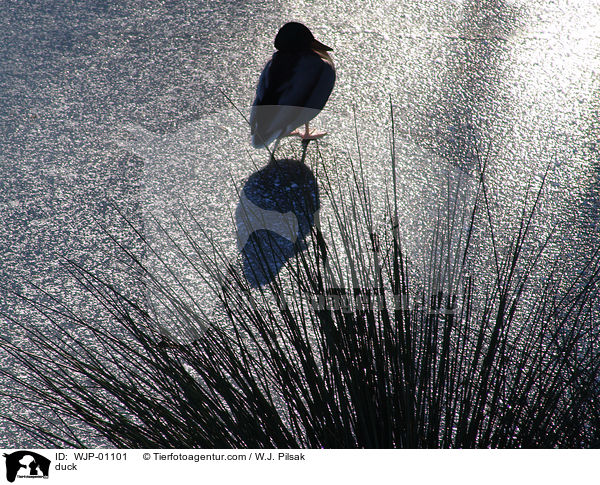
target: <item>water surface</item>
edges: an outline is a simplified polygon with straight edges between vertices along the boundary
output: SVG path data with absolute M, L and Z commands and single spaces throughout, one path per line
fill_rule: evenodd
M 479 0 L 421 2 L 325 0 L 321 2 L 231 1 L 128 2 L 124 7 L 86 0 L 81 2 L 4 2 L 0 7 L 0 129 L 2 133 L 0 189 L 0 278 L 3 288 L 1 329 L 7 335 L 21 335 L 10 317 L 35 324 L 39 316 L 10 295 L 9 290 L 23 290 L 31 280 L 90 316 L 94 307 L 61 268 L 61 256 L 113 273 L 123 266 L 103 227 L 138 250 L 113 202 L 133 221 L 147 226 L 149 238 L 161 239 L 152 229 L 153 216 L 170 227 L 185 201 L 231 259 L 236 256 L 236 236 L 231 214 L 239 198 L 235 188 L 267 162 L 267 152 L 252 150 L 245 121 L 223 95 L 223 91 L 247 115 L 260 71 L 271 54 L 274 34 L 286 20 L 303 20 L 320 40 L 334 48 L 338 82 L 325 110 L 314 123 L 331 133 L 319 145 L 326 159 L 343 173 L 349 165 L 348 157 L 357 158 L 356 119 L 363 163 L 380 207 L 390 174 L 390 98 L 394 106 L 402 233 L 417 260 L 430 235 L 435 216 L 448 200 L 448 182 L 460 180 L 462 197 L 469 198 L 482 160 L 487 162 L 494 221 L 502 237 L 511 238 L 514 216 L 528 186 L 538 184 L 547 167 L 549 171 L 534 235 L 540 240 L 555 228 L 557 236 L 548 251 L 569 254 L 574 266 L 598 246 L 599 139 L 600 2 Z M 22 447 L 34 442 L 7 423 L 0 423 L 0 442 L 6 447 Z M 282 143 L 283 154 L 298 151 L 297 140 Z M 196 281 L 201 304 L 213 304 Z M 0 354 L 0 366 L 12 368 L 13 359 Z M 15 410 L 4 398 L 2 406 Z

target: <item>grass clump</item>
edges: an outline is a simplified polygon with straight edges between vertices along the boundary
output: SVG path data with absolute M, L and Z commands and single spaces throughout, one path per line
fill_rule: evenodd
M 392 156 L 392 186 L 382 215 L 373 214 L 369 188 L 360 169 L 353 167 L 347 183 L 338 181 L 321 165 L 320 183 L 328 193 L 320 219 L 310 210 L 310 229 L 280 273 L 269 275 L 269 284 L 251 287 L 240 266 L 224 260 L 218 247 L 208 252 L 193 234 L 201 230 L 180 224 L 183 240 L 170 239 L 178 255 L 212 292 L 219 312 L 208 316 L 194 303 L 194 294 L 169 267 L 156 273 L 126 247 L 122 247 L 145 291 L 136 297 L 86 266 L 70 263 L 72 275 L 106 314 L 98 323 L 46 294 L 44 300 L 22 297 L 47 319 L 45 329 L 12 320 L 28 337 L 27 352 L 9 336 L 0 336 L 0 347 L 18 363 L 19 371 L 2 369 L 19 390 L 9 394 L 38 415 L 34 426 L 14 414 L 5 417 L 35 433 L 42 446 L 84 446 L 84 434 L 92 430 L 106 442 L 115 447 L 215 448 L 496 447 L 597 447 L 600 426 L 598 329 L 597 322 L 600 259 L 595 252 L 578 276 L 565 285 L 551 265 L 543 265 L 545 242 L 532 249 L 529 239 L 541 192 L 541 186 L 516 222 L 514 237 L 505 245 L 494 234 L 484 165 L 478 170 L 475 196 L 468 207 L 457 206 L 438 221 L 424 264 L 409 260 L 399 221 L 395 160 Z M 472 274 L 472 263 L 488 255 L 487 273 Z M 255 251 L 272 254 L 278 250 L 275 238 Z M 141 229 L 130 227 L 153 254 Z M 256 270 L 269 273 L 274 265 L 259 266 Z M 488 225 L 485 240 L 477 228 Z

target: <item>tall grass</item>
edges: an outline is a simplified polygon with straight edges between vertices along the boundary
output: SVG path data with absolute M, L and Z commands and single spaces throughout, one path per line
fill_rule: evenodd
M 8 394 L 36 414 L 3 416 L 36 434 L 42 446 L 83 446 L 90 430 L 115 447 L 252 447 L 435 447 L 598 447 L 600 431 L 598 324 L 600 259 L 596 251 L 576 278 L 565 283 L 545 260 L 545 244 L 528 244 L 542 188 L 524 194 L 522 215 L 515 221 L 514 237 L 506 244 L 494 231 L 484 164 L 478 169 L 475 195 L 467 208 L 456 203 L 437 223 L 424 264 L 408 259 L 399 214 L 394 150 L 390 164 L 393 182 L 383 214 L 373 213 L 369 186 L 360 167 L 353 165 L 349 178 L 339 180 L 323 165 L 319 165 L 319 182 L 328 195 L 320 223 L 313 226 L 304 248 L 263 288 L 251 288 L 238 265 L 226 261 L 217 247 L 209 251 L 197 240 L 203 229 L 190 211 L 191 225 L 180 224 L 182 240 L 166 234 L 182 261 L 208 286 L 218 304 L 219 317 L 206 315 L 194 302 L 194 295 L 157 250 L 153 257 L 167 266 L 157 273 L 126 247 L 121 247 L 150 300 L 115 284 L 95 270 L 70 261 L 71 274 L 105 313 L 101 321 L 93 320 L 37 288 L 43 300 L 22 295 L 22 299 L 44 316 L 47 324 L 43 329 L 4 315 L 24 332 L 29 343 L 26 349 L 9 336 L 0 336 L 0 348 L 20 364 L 18 369 L 1 369 L 16 385 Z M 484 275 L 471 274 L 472 263 L 486 253 L 489 264 Z M 153 249 L 141 230 L 130 225 L 151 255 Z M 488 240 L 478 236 L 478 227 L 485 226 Z

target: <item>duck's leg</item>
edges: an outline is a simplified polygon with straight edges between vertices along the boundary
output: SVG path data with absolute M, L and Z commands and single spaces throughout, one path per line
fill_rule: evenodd
M 277 149 L 281 139 L 279 138 L 277 138 L 274 143 L 272 149 L 269 150 L 270 154 L 270 161 L 274 161 L 275 159 L 275 155 L 276 149 Z

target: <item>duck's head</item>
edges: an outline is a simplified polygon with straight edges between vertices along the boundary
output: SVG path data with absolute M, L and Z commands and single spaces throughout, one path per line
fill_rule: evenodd
M 323 53 L 334 50 L 315 39 L 310 30 L 303 24 L 296 22 L 290 22 L 282 26 L 276 35 L 274 44 L 276 49 L 280 51 L 295 51 L 312 50 L 318 53 Z

